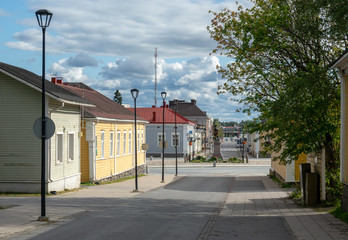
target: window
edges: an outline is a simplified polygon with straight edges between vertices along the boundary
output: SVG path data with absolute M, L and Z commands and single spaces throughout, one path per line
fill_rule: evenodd
M 103 130 L 101 133 L 101 158 L 104 158 L 104 146 L 105 148 L 104 144 L 104 140 L 105 134 Z
M 114 145 L 114 132 L 110 132 L 110 157 L 113 156 L 114 156 L 114 149 L 113 151 Z
M 162 140 L 162 131 L 161 133 L 157 133 L 157 146 L 161 148 L 163 147 L 161 145 L 160 147 L 160 143 Z M 166 139 L 166 135 L 164 132 L 164 142 Z
M 142 129 L 141 132 L 141 144 L 144 144 L 144 133 Z
M 133 131 L 129 130 L 129 134 L 128 145 L 129 145 L 128 149 L 128 153 L 131 154 L 132 148 L 132 132 Z
M 96 135 L 95 140 L 96 147 L 95 152 L 96 150 L 95 155 L 96 157 L 98 153 L 98 139 Z
M 172 146 L 176 147 L 175 146 L 175 145 L 179 146 L 180 144 L 180 138 L 178 132 L 176 136 L 175 137 L 175 133 L 172 133 Z
M 123 152 L 124 156 L 126 153 L 126 135 L 127 137 L 126 131 L 124 131 L 123 136 Z
M 68 133 L 68 159 L 69 161 L 73 161 L 74 159 L 74 133 L 72 132 L 73 133 Z
M 63 162 L 63 133 L 57 133 L 56 136 L 56 162 L 61 163 Z
M 120 134 L 121 134 L 119 130 L 117 133 L 117 156 L 121 155 L 120 154 Z
M 140 150 L 140 132 L 141 131 L 137 130 L 137 136 L 138 134 L 137 139 L 137 143 L 138 153 Z

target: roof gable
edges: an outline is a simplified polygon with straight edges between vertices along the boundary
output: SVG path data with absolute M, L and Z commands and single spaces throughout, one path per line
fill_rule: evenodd
M 163 123 L 163 107 L 153 107 L 149 108 L 137 108 L 137 114 L 148 121 L 152 124 L 158 124 Z M 166 108 L 164 110 L 164 123 L 167 124 L 174 124 L 175 122 L 175 113 L 172 109 Z M 179 124 L 195 124 L 178 113 L 176 113 L 176 123 Z M 130 108 L 131 111 L 134 111 L 134 108 Z
M 192 116 L 196 116 L 207 117 L 207 116 L 206 112 L 202 111 L 196 104 L 196 100 L 191 100 L 191 102 L 187 102 L 183 100 L 178 100 L 178 103 L 177 112 L 183 116 L 188 116 L 186 117 Z M 169 108 L 174 109 L 174 101 L 169 101 Z
M 134 120 L 134 113 L 128 109 L 121 105 L 113 101 L 107 97 L 103 95 L 97 91 L 82 83 L 68 83 L 61 86 L 77 95 L 87 100 L 95 105 L 97 107 L 84 107 L 84 117 L 87 118 L 97 118 L 95 117 L 105 118 L 125 120 Z M 139 120 L 145 120 L 140 118 Z
M 41 91 L 42 87 L 42 77 L 22 68 L 21 68 L 4 63 L 0 62 L 0 71 L 9 76 L 14 78 L 19 81 L 20 81 L 33 88 Z M 90 102 L 70 92 L 58 85 L 56 85 L 51 82 L 46 80 L 45 88 L 46 94 L 53 98 L 55 98 L 59 101 L 65 101 L 71 104 L 83 105 L 84 104 L 92 106 Z

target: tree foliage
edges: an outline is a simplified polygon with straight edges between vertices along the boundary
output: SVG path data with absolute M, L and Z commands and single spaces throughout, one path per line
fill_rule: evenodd
M 225 67 L 220 67 L 219 71 L 226 81 L 219 89 L 219 93 L 231 93 L 242 106 L 242 110 L 247 113 L 254 112 L 259 112 L 259 116 L 250 127 L 254 131 L 266 132 L 265 138 L 271 138 L 272 142 L 265 148 L 270 151 L 280 152 L 279 159 L 284 162 L 295 160 L 300 153 L 320 152 L 324 147 L 326 154 L 326 165 L 328 170 L 339 168 L 340 89 L 340 83 L 339 78 L 335 71 L 329 69 L 329 64 L 339 56 L 347 46 L 348 21 L 347 16 L 348 10 L 345 1 L 311 0 L 254 0 L 251 9 L 245 9 L 237 4 L 237 11 L 225 9 L 219 12 L 212 12 L 214 16 L 208 29 L 211 36 L 217 43 L 217 47 L 211 53 L 219 53 L 233 60 Z
M 116 90 L 114 94 L 114 96 L 113 101 L 117 103 L 122 104 L 122 95 L 119 90 Z

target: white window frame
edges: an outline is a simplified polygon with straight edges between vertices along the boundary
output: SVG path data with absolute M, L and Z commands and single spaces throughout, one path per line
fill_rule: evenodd
M 117 154 L 116 152 L 117 156 L 120 156 L 120 142 L 121 132 L 119 131 L 117 131 L 117 141 L 116 139 L 117 143 L 117 150 L 116 148 L 117 152 Z
M 140 130 L 137 130 L 137 152 L 140 152 Z
M 127 140 L 126 142 L 127 138 L 127 132 L 125 131 L 123 131 L 123 155 L 126 155 L 126 148 Z
M 161 139 L 160 139 L 162 135 L 162 132 L 158 132 L 157 135 L 157 146 L 160 147 L 159 144 L 159 143 Z M 164 141 L 166 141 L 166 133 L 164 133 Z
M 56 163 L 58 164 L 62 164 L 64 161 L 64 133 L 62 132 L 57 132 L 56 135 Z M 58 136 L 61 136 L 61 145 L 59 139 L 60 137 Z
M 104 159 L 105 157 L 105 131 L 101 131 L 101 159 Z
M 74 152 L 75 146 L 75 133 L 73 132 L 68 132 L 68 146 L 67 144 L 68 148 L 68 161 L 74 161 L 75 157 L 75 150 Z M 72 147 L 71 144 L 71 138 L 70 138 L 72 135 Z
M 145 131 L 141 130 L 141 143 L 143 146 L 144 142 L 144 132 Z M 141 149 L 142 151 L 142 148 Z
M 175 137 L 175 132 L 172 132 L 171 135 L 171 146 L 175 147 L 174 140 L 175 142 L 174 135 Z M 177 134 L 177 144 L 178 142 L 177 146 L 180 146 L 180 133 L 177 132 L 176 136 Z
M 114 155 L 114 132 L 112 131 L 110 131 L 110 157 L 113 157 Z
M 128 143 L 128 153 L 131 154 L 132 152 L 132 132 L 133 131 L 129 130 L 128 135 L 129 136 Z

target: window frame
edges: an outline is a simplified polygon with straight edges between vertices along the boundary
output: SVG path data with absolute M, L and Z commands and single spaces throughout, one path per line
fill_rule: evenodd
M 56 164 L 63 164 L 64 160 L 64 132 L 56 132 Z M 60 136 L 61 138 L 61 145 L 60 142 Z
M 117 136 L 116 143 L 117 147 L 116 152 L 116 156 L 120 156 L 120 144 L 121 138 L 120 140 L 121 136 L 121 131 L 117 131 Z
M 175 147 L 174 140 L 175 142 L 174 135 L 175 137 L 175 132 L 172 132 L 171 135 L 171 146 Z M 176 136 L 177 146 L 180 146 L 180 134 L 178 131 L 176 135 L 177 137 Z
M 110 131 L 110 157 L 113 157 L 114 155 L 114 132 L 112 131 Z
M 68 143 L 67 148 L 68 146 L 68 151 L 67 155 L 68 157 L 68 161 L 74 161 L 75 159 L 75 133 L 73 132 L 68 132 Z M 70 136 L 72 136 L 72 150 L 71 147 L 71 141 Z M 72 157 L 71 159 L 71 155 L 72 153 Z
M 101 159 L 104 159 L 105 157 L 105 131 L 102 130 L 101 133 Z

